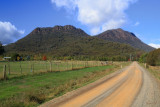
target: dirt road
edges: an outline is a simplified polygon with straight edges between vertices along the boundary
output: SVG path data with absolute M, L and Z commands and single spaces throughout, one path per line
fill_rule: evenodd
M 69 93 L 63 96 L 56 99 L 50 101 L 40 106 L 43 107 L 93 107 L 131 107 L 129 106 L 138 107 L 160 107 L 160 87 L 158 82 L 150 75 L 148 71 L 146 71 L 141 67 L 139 66 L 137 62 L 134 62 L 128 67 L 114 74 L 109 77 L 104 78 L 94 83 L 89 86 L 84 87 L 74 92 Z

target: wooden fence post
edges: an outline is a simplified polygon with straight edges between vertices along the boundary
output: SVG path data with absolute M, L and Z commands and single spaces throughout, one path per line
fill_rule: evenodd
M 21 61 L 20 63 L 20 69 L 22 75 L 22 70 Z
M 59 65 L 59 61 L 57 64 L 57 68 L 59 72 L 60 70 Z
M 8 60 L 8 73 L 10 76 L 10 64 Z
M 78 67 L 78 61 L 76 61 L 76 70 Z
M 74 69 L 73 66 L 73 60 L 72 62 L 71 69 L 73 70 Z
M 6 65 L 4 65 L 3 78 L 5 81 L 7 79 L 6 72 Z
M 30 62 L 30 69 L 32 73 L 32 64 Z
M 32 69 L 33 75 L 34 73 L 34 64 L 33 62 Z
M 145 64 L 145 68 L 147 68 L 146 62 Z
M 47 61 L 45 61 L 46 69 L 46 71 L 48 71 L 47 66 Z
M 50 72 L 52 72 L 52 62 L 50 60 Z
M 67 62 L 67 70 L 69 70 L 69 66 L 68 68 L 69 64 L 68 66 L 68 60 Z

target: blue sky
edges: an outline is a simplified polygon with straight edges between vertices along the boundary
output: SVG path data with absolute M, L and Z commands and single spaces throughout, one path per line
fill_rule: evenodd
M 123 29 L 135 33 L 137 37 L 138 37 L 144 42 L 151 45 L 156 47 L 160 47 L 160 34 L 159 30 L 160 20 L 160 13 L 159 15 L 160 5 L 159 7 L 160 1 L 158 0 L 101 0 L 0 0 L 0 41 L 4 44 L 12 43 L 28 34 L 37 27 L 52 27 L 56 25 L 72 25 L 82 29 L 86 32 L 91 35 L 95 35 L 107 30 L 110 29 L 122 28 Z

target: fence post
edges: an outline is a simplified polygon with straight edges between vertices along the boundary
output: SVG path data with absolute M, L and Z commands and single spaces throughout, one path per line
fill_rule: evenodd
M 32 64 L 30 62 L 30 68 L 32 74 Z
M 10 76 L 10 64 L 8 60 L 8 73 Z
M 57 64 L 57 71 L 60 71 L 59 64 L 59 62 L 57 62 L 56 66 Z
M 3 78 L 5 81 L 7 79 L 6 72 L 6 65 L 4 65 Z
M 87 69 L 89 67 L 88 60 L 87 62 Z
M 50 72 L 52 72 L 52 62 L 50 60 Z
M 71 68 L 73 71 L 73 62 L 72 60 Z
M 33 62 L 32 69 L 34 75 L 34 64 Z
M 46 71 L 48 71 L 47 66 L 47 61 L 45 61 L 46 69 Z
M 67 63 L 67 70 L 69 70 L 68 64 L 68 60 Z
M 20 63 L 20 69 L 22 75 L 22 70 L 21 61 Z
M 80 68 L 78 66 L 78 61 L 76 61 L 76 69 Z

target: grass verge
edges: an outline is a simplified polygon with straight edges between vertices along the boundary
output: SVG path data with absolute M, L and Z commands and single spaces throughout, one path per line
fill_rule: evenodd
M 17 78 L 10 79 L 6 81 L 0 81 L 0 106 L 5 107 L 27 107 L 36 106 L 56 97 L 60 96 L 64 94 L 69 91 L 71 91 L 78 88 L 90 83 L 98 79 L 115 71 L 120 66 L 116 65 L 110 65 L 108 66 L 103 66 L 87 68 L 82 69 L 78 70 L 67 71 L 63 72 L 52 72 L 34 75 L 24 76 Z
M 160 80 L 160 66 L 148 66 L 146 69 L 153 75 L 158 79 Z M 145 65 L 141 63 L 140 65 L 144 67 L 145 69 Z

